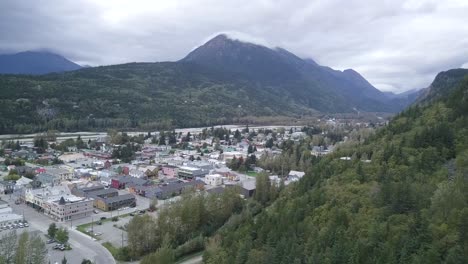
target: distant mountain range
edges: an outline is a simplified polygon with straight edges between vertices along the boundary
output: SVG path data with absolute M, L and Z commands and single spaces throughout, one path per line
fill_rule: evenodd
M 416 97 L 413 93 L 403 96 L 385 94 L 374 87 L 358 73 L 351 69 L 339 71 L 318 64 L 311 59 L 303 59 L 281 48 L 271 49 L 263 46 L 232 39 L 225 35 L 218 35 L 177 62 L 143 63 L 134 63 L 88 68 L 72 71 L 36 76 L 6 75 L 0 76 L 0 99 L 4 106 L 0 111 L 0 133 L 27 132 L 55 129 L 62 131 L 91 130 L 103 130 L 111 127 L 124 128 L 140 128 L 201 126 L 236 122 L 240 118 L 255 118 L 280 116 L 297 118 L 323 113 L 383 112 L 392 113 L 400 111 L 412 102 Z
M 59 55 L 49 52 L 27 51 L 14 54 L 8 54 L 0 55 L 0 74 L 25 74 L 38 75 L 56 72 L 73 71 L 82 68 L 81 66 Z

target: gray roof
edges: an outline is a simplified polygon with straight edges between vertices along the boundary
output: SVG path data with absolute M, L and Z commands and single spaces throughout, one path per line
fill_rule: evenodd
M 103 200 L 106 204 L 117 202 L 126 200 L 135 199 L 135 196 L 131 194 L 123 194 L 125 195 L 114 196 L 116 197 L 103 198 L 99 197 L 95 199 L 98 199 Z
M 110 188 L 108 189 L 103 189 L 87 192 L 87 195 L 90 197 L 97 197 L 111 194 L 115 193 L 119 193 L 118 192 L 116 189 Z

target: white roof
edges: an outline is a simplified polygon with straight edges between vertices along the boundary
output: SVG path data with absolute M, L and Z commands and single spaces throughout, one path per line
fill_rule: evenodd
M 22 185 L 26 185 L 33 181 L 33 180 L 30 179 L 23 176 L 21 178 L 16 181 L 16 184 L 17 186 Z
M 305 172 L 303 172 L 291 170 L 289 173 L 289 176 L 294 176 L 300 178 L 302 178 L 305 174 Z
M 9 213 L 5 213 L 7 214 L 0 214 L 0 222 L 13 221 L 21 220 L 24 218 L 20 215 Z
M 178 169 L 190 171 L 196 171 L 200 169 L 195 167 L 181 166 L 183 167 L 181 167 Z

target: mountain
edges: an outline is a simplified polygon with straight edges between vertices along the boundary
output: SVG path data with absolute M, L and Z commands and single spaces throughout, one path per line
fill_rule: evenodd
M 298 100 L 305 99 L 310 100 L 301 102 L 319 111 L 334 112 L 348 112 L 358 109 L 362 111 L 383 112 L 396 112 L 404 108 L 400 105 L 396 105 L 380 91 L 374 87 L 358 73 L 351 69 L 340 71 L 334 70 L 328 67 L 321 66 L 311 59 L 303 59 L 282 48 L 271 49 L 263 46 L 232 39 L 228 36 L 221 34 L 189 53 L 182 61 L 199 65 L 235 76 L 270 85 L 279 85 L 281 89 L 286 89 Z
M 425 89 L 423 89 L 416 100 L 417 102 L 422 104 L 431 102 L 447 95 L 451 93 L 466 77 L 468 73 L 468 69 L 463 69 L 453 69 L 439 73 L 429 87 Z
M 385 127 L 369 138 L 349 147 L 343 146 L 333 153 L 321 158 L 311 157 L 308 151 L 311 143 L 283 144 L 281 155 L 261 165 L 270 164 L 273 173 L 281 173 L 284 167 L 274 168 L 278 164 L 289 164 L 287 169 L 306 171 L 305 176 L 298 182 L 287 186 L 271 187 L 268 176 L 257 175 L 257 189 L 252 202 L 240 213 L 235 215 L 209 240 L 204 255 L 204 263 L 430 263 L 465 263 L 468 258 L 468 155 L 468 76 L 457 69 L 438 74 L 430 88 L 441 92 L 425 104 L 416 104 L 399 114 Z M 349 161 L 341 157 L 353 157 Z
M 47 52 L 27 51 L 14 54 L 8 54 L 0 55 L 0 74 L 26 74 L 37 75 L 55 72 L 73 71 L 81 68 L 81 66 L 57 54 Z
M 310 59 L 303 59 L 282 48 L 271 49 L 263 46 L 231 39 L 225 35 L 219 35 L 191 52 L 178 62 L 134 63 L 97 67 L 37 76 L 0 75 L 0 103 L 5 106 L 0 109 L 0 133 L 25 133 L 53 129 L 61 131 L 94 130 L 105 130 L 109 128 L 145 129 L 204 126 L 237 122 L 241 119 L 252 121 L 282 117 L 294 119 L 325 113 L 379 112 L 395 113 L 404 108 L 409 102 L 399 99 L 390 99 L 364 79 L 360 74 L 353 70 L 340 71 L 319 65 Z

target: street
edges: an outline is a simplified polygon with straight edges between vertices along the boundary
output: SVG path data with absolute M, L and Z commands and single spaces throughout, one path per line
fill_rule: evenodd
M 99 242 L 93 240 L 88 236 L 74 229 L 75 227 L 75 222 L 72 227 L 70 227 L 71 223 L 63 223 L 55 222 L 58 227 L 66 227 L 69 232 L 69 243 L 73 249 L 69 251 L 59 251 L 51 249 L 52 245 L 48 245 L 48 256 L 52 264 L 57 262 L 60 263 L 65 254 L 69 264 L 80 264 L 83 259 L 86 258 L 97 264 L 111 264 L 116 263 L 113 257 L 107 249 L 102 246 Z M 24 215 L 25 219 L 29 222 L 31 229 L 41 231 L 45 235 L 50 224 L 54 222 L 54 221 L 43 214 L 36 212 L 34 209 L 23 204 L 16 205 L 13 199 L 9 201 L 9 196 L 3 196 L 2 199 L 8 202 L 12 208 L 14 213 L 21 215 Z

